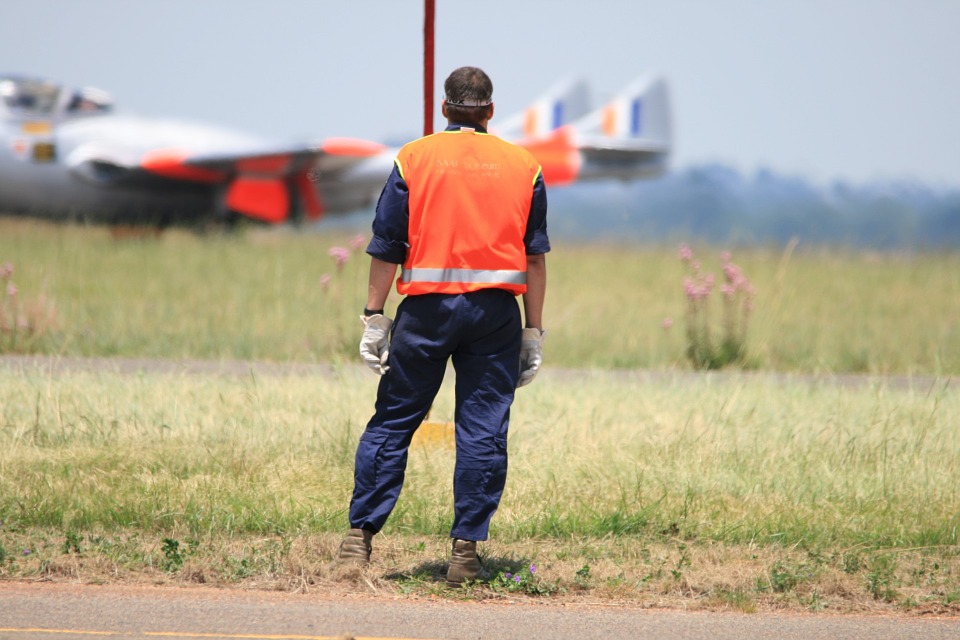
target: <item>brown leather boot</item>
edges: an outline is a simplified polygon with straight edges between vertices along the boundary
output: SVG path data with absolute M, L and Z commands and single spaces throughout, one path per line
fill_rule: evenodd
M 339 546 L 338 559 L 341 562 L 349 562 L 361 564 L 365 564 L 369 563 L 372 550 L 372 546 L 371 541 L 374 534 L 366 530 L 352 527 Z
M 447 585 L 453 587 L 460 587 L 468 580 L 485 580 L 489 579 L 489 574 L 482 566 L 477 554 L 477 542 L 457 539 L 453 540 L 451 559 L 447 575 Z

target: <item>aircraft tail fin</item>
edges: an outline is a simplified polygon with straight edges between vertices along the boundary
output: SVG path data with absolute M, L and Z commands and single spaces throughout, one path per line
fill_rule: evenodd
M 585 79 L 578 77 L 571 77 L 557 83 L 524 110 L 505 119 L 501 125 L 492 124 L 492 131 L 504 139 L 513 140 L 537 138 L 542 137 L 563 126 L 572 123 L 590 112 L 590 94 L 589 87 Z
M 628 85 L 604 106 L 592 112 L 573 124 L 578 136 L 585 141 L 589 140 L 597 146 L 637 146 L 668 151 L 672 144 L 672 124 L 669 89 L 665 79 L 653 76 L 641 76 Z M 603 143 L 603 139 L 608 139 L 608 143 Z

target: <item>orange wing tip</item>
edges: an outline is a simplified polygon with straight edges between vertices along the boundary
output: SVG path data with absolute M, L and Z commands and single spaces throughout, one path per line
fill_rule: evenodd
M 140 163 L 143 169 L 160 176 L 172 179 L 211 183 L 222 182 L 227 176 L 222 172 L 205 168 L 189 166 L 184 163 L 189 156 L 189 152 L 178 149 L 157 149 L 146 152 L 142 157 Z
M 331 138 L 324 140 L 320 148 L 325 153 L 332 155 L 338 155 L 356 157 L 366 157 L 378 155 L 388 149 L 385 145 L 378 143 L 360 139 L 342 138 Z

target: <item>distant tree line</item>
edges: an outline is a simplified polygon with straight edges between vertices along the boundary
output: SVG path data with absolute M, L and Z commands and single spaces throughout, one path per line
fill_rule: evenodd
M 782 176 L 764 169 L 747 178 L 734 169 L 717 163 L 684 168 L 658 179 L 626 183 L 599 183 L 552 189 L 549 193 L 551 236 L 568 239 L 614 239 L 645 242 L 697 240 L 741 244 L 783 244 L 796 237 L 806 244 L 829 244 L 882 249 L 931 249 L 960 247 L 960 189 L 936 188 L 909 182 L 876 182 L 860 185 L 836 182 L 826 187 L 815 186 L 804 179 Z

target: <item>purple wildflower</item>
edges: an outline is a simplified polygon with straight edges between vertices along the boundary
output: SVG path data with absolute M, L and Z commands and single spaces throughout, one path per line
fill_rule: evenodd
M 521 578 L 519 575 L 515 575 L 513 579 L 515 583 L 519 583 L 521 582 Z
M 536 572 L 536 565 L 532 564 L 530 566 L 530 572 L 531 574 L 535 574 Z

